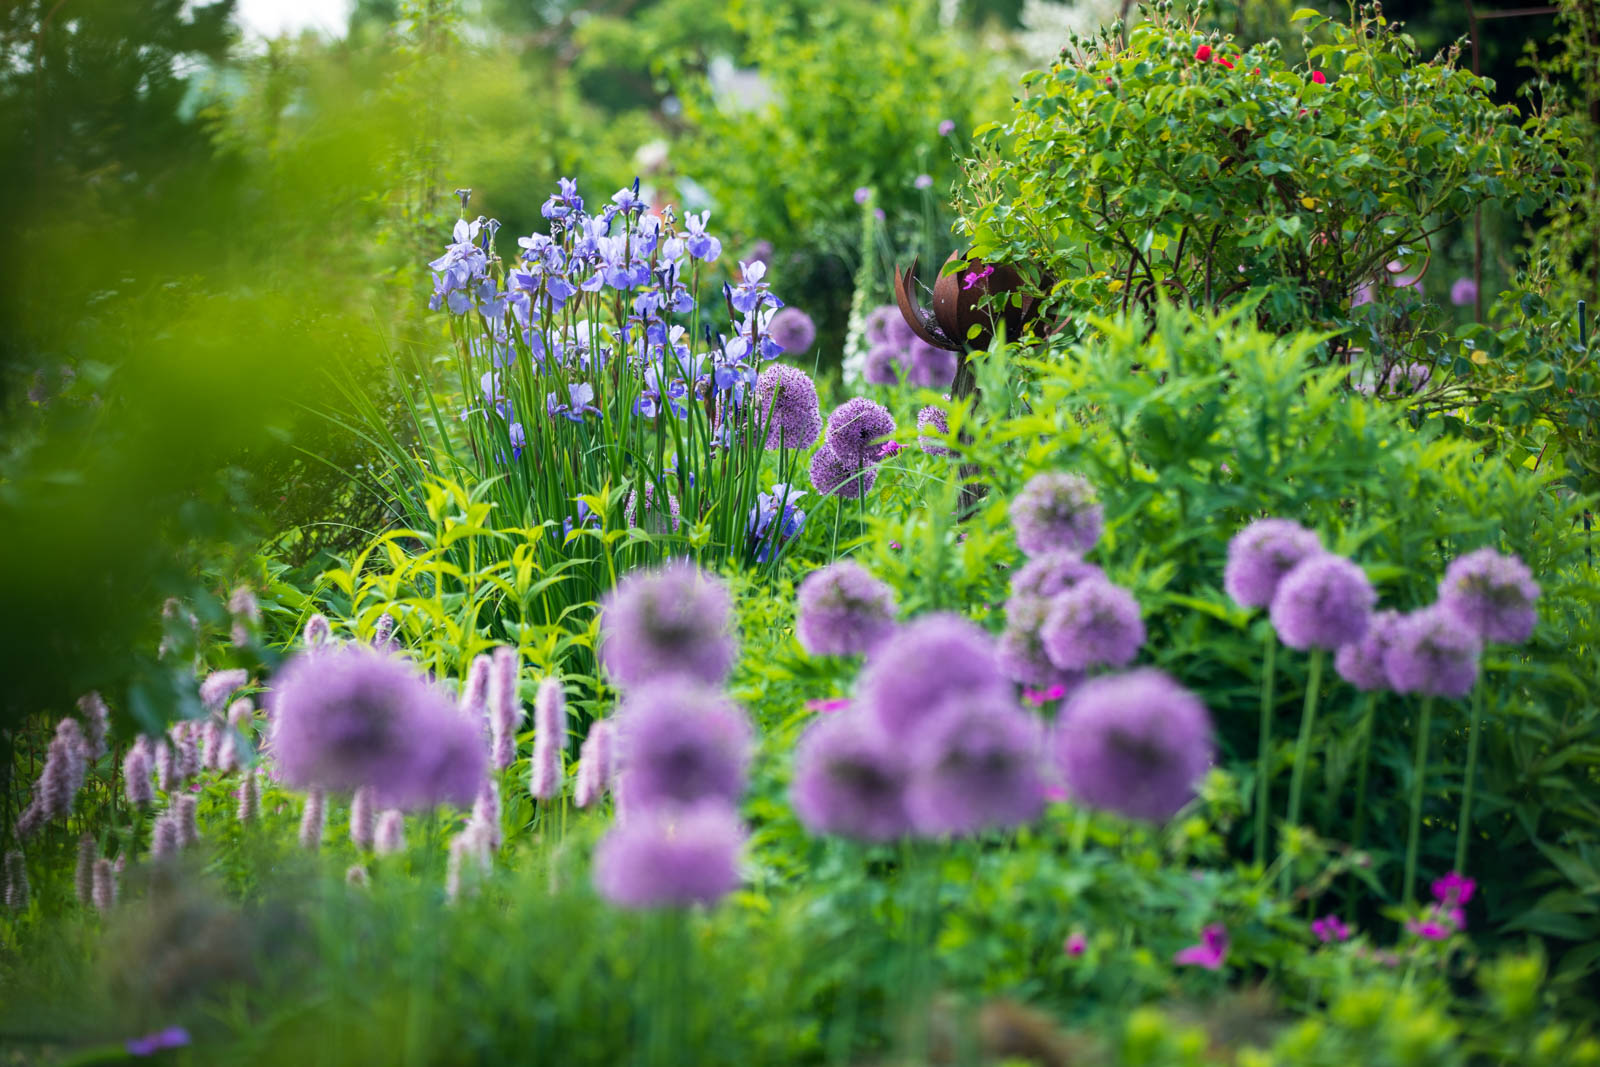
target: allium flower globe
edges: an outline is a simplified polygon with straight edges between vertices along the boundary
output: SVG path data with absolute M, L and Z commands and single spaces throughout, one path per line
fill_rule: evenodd
M 877 467 L 871 463 L 860 467 L 838 456 L 829 446 L 825 445 L 813 454 L 810 465 L 810 477 L 813 488 L 820 494 L 837 496 L 844 499 L 853 499 L 863 495 L 872 488 L 878 473 Z
M 893 590 L 857 563 L 845 560 L 808 573 L 797 589 L 796 636 L 810 655 L 846 656 L 868 653 L 894 631 L 896 610 Z
M 755 392 L 758 419 L 766 421 L 768 429 L 765 447 L 768 451 L 781 448 L 802 449 L 810 447 L 820 436 L 823 424 L 815 383 L 803 370 L 780 363 L 773 363 L 763 370 L 757 380 Z
M 969 620 L 952 614 L 938 613 L 918 618 L 898 630 L 876 650 L 863 671 L 858 684 L 862 704 L 885 730 L 898 737 L 920 724 L 942 701 L 959 696 L 1010 695 L 1010 685 L 1000 668 L 990 636 Z
M 912 737 L 914 771 L 907 802 L 917 830 L 930 834 L 957 834 L 1021 825 L 1037 817 L 1044 807 L 1045 795 L 1041 764 L 1043 735 L 1038 721 L 1017 707 L 1010 699 L 988 693 L 956 696 L 934 711 Z
M 1076 553 L 1069 550 L 1059 550 L 1040 554 L 1028 560 L 1013 573 L 1010 582 L 1011 599 L 1028 598 L 1048 600 L 1085 582 L 1096 579 L 1104 580 L 1104 572 L 1100 567 L 1086 562 Z
M 909 369 L 906 376 L 908 383 L 915 387 L 935 389 L 946 389 L 953 383 L 957 369 L 957 357 L 954 352 L 935 347 L 919 340 L 911 345 L 909 352 Z
M 880 404 L 863 397 L 855 397 L 844 402 L 829 416 L 827 424 L 827 448 L 856 470 L 875 461 L 881 442 L 895 433 L 896 425 L 890 412 Z
M 1199 698 L 1160 671 L 1148 668 L 1088 680 L 1070 697 L 1059 715 L 1052 743 L 1056 763 L 1071 796 L 1086 804 L 1134 819 L 1163 823 L 1193 799 L 1196 786 L 1211 766 L 1214 751 L 1211 718 Z
M 1050 599 L 1047 613 L 1039 629 L 1040 642 L 1053 664 L 1066 671 L 1081 671 L 1100 666 L 1121 667 L 1131 662 L 1144 642 L 1146 634 L 1138 603 L 1127 591 L 1103 579 L 1088 579 Z
M 1322 551 L 1321 541 L 1317 534 L 1290 520 L 1269 518 L 1255 521 L 1233 537 L 1229 544 L 1224 574 L 1224 586 L 1229 596 L 1242 606 L 1256 608 L 1269 607 L 1283 577 L 1307 557 Z
M 904 746 L 879 729 L 873 721 L 858 713 L 851 712 L 819 719 L 808 728 L 796 748 L 790 797 L 800 822 L 814 834 L 838 836 L 862 841 L 877 842 L 893 840 L 909 832 L 911 825 L 905 798 L 910 772 Z
M 1103 510 L 1090 483 L 1080 475 L 1056 472 L 1046 472 L 1033 477 L 1013 500 L 1010 513 L 1019 547 L 1030 556 L 1063 549 L 1084 553 L 1094 547 L 1102 532 Z
M 480 724 L 459 714 L 450 696 L 401 658 L 364 646 L 353 644 L 306 651 L 292 658 L 275 676 L 269 702 L 273 721 L 271 745 L 280 778 L 292 787 L 347 792 L 369 785 L 377 802 L 384 807 L 415 808 L 441 803 L 470 806 L 484 777 L 486 760 Z
M 1490 548 L 1482 548 L 1455 559 L 1447 568 L 1439 586 L 1438 603 L 1475 631 L 1484 641 L 1517 644 L 1527 642 L 1537 622 L 1537 602 L 1541 592 L 1528 567 L 1518 557 L 1503 555 Z
M 665 534 L 677 531 L 681 520 L 680 505 L 675 495 L 669 490 L 665 490 L 666 506 L 664 510 L 659 503 L 657 489 L 653 483 L 645 482 L 643 486 L 643 502 L 642 515 L 639 505 L 639 493 L 637 489 L 630 491 L 624 503 L 624 520 L 629 527 L 637 526 L 652 534 Z
M 943 409 L 932 405 L 921 408 L 917 416 L 918 446 L 925 454 L 940 456 L 950 455 L 952 450 L 942 442 L 949 434 L 947 414 Z
M 784 307 L 772 317 L 767 329 L 772 340 L 780 346 L 787 355 L 798 355 L 809 349 L 815 341 L 817 332 L 813 319 L 797 307 Z
M 681 560 L 654 570 L 634 572 L 623 579 L 600 603 L 600 659 L 614 679 L 625 688 L 662 678 L 680 676 L 711 684 L 724 682 L 736 659 L 738 643 L 732 632 L 732 601 L 724 582 Z
M 744 711 L 719 691 L 682 680 L 662 680 L 627 696 L 618 717 L 619 799 L 629 813 L 665 805 L 682 805 L 710 799 L 734 803 L 745 789 L 752 752 L 752 729 Z
M 1372 614 L 1366 633 L 1360 640 L 1339 647 L 1333 664 L 1340 677 L 1361 691 L 1369 692 L 1388 688 L 1390 684 L 1386 664 L 1388 649 L 1394 638 L 1396 628 L 1402 617 L 1397 611 L 1383 611 Z
M 1332 650 L 1360 640 L 1366 634 L 1377 595 L 1362 568 L 1345 558 L 1327 552 L 1308 557 L 1283 577 L 1271 602 L 1270 617 L 1279 638 L 1289 647 L 1303 650 L 1313 648 Z
M 1049 612 L 1049 601 L 1042 598 L 1024 595 L 1013 597 L 1007 604 L 1007 624 L 997 643 L 996 649 L 998 661 L 1006 675 L 1018 684 L 1046 690 L 1056 686 L 1070 688 L 1082 679 L 1082 672 L 1060 668 L 1051 660 L 1040 633 Z
M 1398 692 L 1451 698 L 1466 696 L 1477 681 L 1482 644 L 1477 634 L 1454 613 L 1436 604 L 1405 616 L 1395 625 L 1393 636 L 1385 656 L 1385 665 L 1391 685 Z
M 863 377 L 868 384 L 893 386 L 899 384 L 905 375 L 902 351 L 889 344 L 878 344 L 869 349 L 863 364 Z
M 685 908 L 698 904 L 713 905 L 737 887 L 745 834 L 734 811 L 726 803 L 710 802 L 686 808 L 663 808 L 630 815 L 625 821 L 614 824 L 595 848 L 592 877 L 598 893 L 614 905 L 630 909 Z

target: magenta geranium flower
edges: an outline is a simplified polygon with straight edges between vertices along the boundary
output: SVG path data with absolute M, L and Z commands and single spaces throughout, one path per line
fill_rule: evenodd
M 1197 966 L 1213 971 L 1219 971 L 1225 960 L 1229 944 L 1229 939 L 1225 927 L 1220 924 L 1210 924 L 1203 929 L 1201 943 L 1182 949 L 1175 954 L 1174 960 L 1176 964 Z

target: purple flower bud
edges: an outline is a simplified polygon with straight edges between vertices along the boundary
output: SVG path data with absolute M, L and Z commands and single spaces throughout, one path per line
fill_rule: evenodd
M 1037 719 L 1019 709 L 1011 699 L 990 693 L 957 694 L 935 710 L 911 740 L 913 775 L 906 800 L 915 826 L 923 834 L 963 834 L 990 828 L 1006 828 L 1030 822 L 1044 807 L 1044 783 L 1039 759 L 1043 738 Z
M 944 119 L 938 125 L 938 132 L 940 136 L 945 137 L 949 136 L 955 131 L 955 124 L 953 120 L 949 119 Z
M 1472 278 L 1463 276 L 1453 282 L 1450 291 L 1450 300 L 1453 306 L 1462 307 L 1476 304 L 1478 297 L 1478 285 Z
M 865 186 L 861 186 L 856 189 L 854 193 L 854 200 L 857 205 L 865 205 L 871 197 L 872 193 L 871 189 Z
M 404 814 L 396 809 L 388 809 L 379 816 L 374 843 L 375 851 L 382 856 L 403 852 L 405 848 L 404 831 Z
M 953 382 L 958 366 L 956 353 L 916 340 L 909 348 L 909 369 L 906 377 L 909 384 L 916 387 L 941 390 L 949 388 Z
M 299 841 L 302 847 L 309 851 L 317 851 L 321 846 L 325 823 L 325 799 L 323 791 L 317 787 L 307 791 L 299 833 Z
M 1366 634 L 1377 595 L 1363 570 L 1353 562 L 1330 553 L 1320 553 L 1308 557 L 1283 577 L 1271 602 L 1270 617 L 1280 639 L 1289 647 L 1299 649 L 1318 648 L 1332 650 L 1360 640 Z
M 202 767 L 206 769 L 218 769 L 224 737 L 224 725 L 216 720 L 209 720 L 201 726 L 202 738 Z
M 489 875 L 492 870 L 492 854 L 488 828 L 478 822 L 472 821 L 451 840 L 447 862 L 446 897 L 453 903 L 461 894 Z
M 115 903 L 117 892 L 116 872 L 110 859 L 102 858 L 94 863 L 92 871 L 92 903 L 103 914 L 109 912 Z
M 1012 502 L 1010 512 L 1019 547 L 1029 556 L 1062 549 L 1083 553 L 1094 547 L 1102 532 L 1104 511 L 1097 500 L 1093 486 L 1082 476 L 1068 473 L 1046 472 L 1033 477 Z
M 373 647 L 381 651 L 393 650 L 396 644 L 394 637 L 397 621 L 393 615 L 386 612 L 376 622 L 372 641 Z
M 933 184 L 933 180 L 931 176 L 927 174 L 918 174 L 913 182 L 913 187 L 920 190 L 931 188 Z
M 349 828 L 351 842 L 358 849 L 364 851 L 373 847 L 376 812 L 370 786 L 356 789 L 351 799 Z
M 80 838 L 77 856 L 77 863 L 75 873 L 75 888 L 77 899 L 82 906 L 87 907 L 92 903 L 94 866 L 97 855 L 97 846 L 92 836 L 84 833 Z
M 243 647 L 249 643 L 251 629 L 259 623 L 261 613 L 255 593 L 247 586 L 241 585 L 232 592 L 226 606 L 233 619 L 231 630 L 231 641 L 234 646 Z
M 1482 548 L 1455 559 L 1448 567 L 1439 585 L 1439 604 L 1458 618 L 1484 641 L 1518 644 L 1528 641 L 1537 622 L 1537 602 L 1541 592 L 1528 567 L 1518 557 L 1503 555 L 1490 548 Z
M 563 763 L 566 746 L 566 708 L 564 691 L 559 678 L 547 677 L 540 684 L 535 701 L 535 742 L 531 770 L 530 793 L 535 799 L 548 799 L 559 795 L 563 785 Z
M 797 591 L 796 634 L 802 646 L 812 655 L 865 655 L 894 632 L 896 608 L 893 590 L 854 561 L 844 560 L 811 572 L 801 582 Z
M 1041 597 L 1024 595 L 1012 597 L 1007 604 L 1007 625 L 996 646 L 998 662 L 1007 676 L 1022 685 L 1048 690 L 1059 687 L 1063 692 L 1076 686 L 1082 679 L 1082 671 L 1060 669 L 1052 660 L 1041 636 L 1042 627 L 1049 615 L 1050 601 Z
M 155 753 L 155 766 L 158 786 L 163 793 L 169 793 L 175 791 L 179 784 L 177 772 L 177 757 L 172 744 L 165 738 L 153 742 Z
M 1290 520 L 1271 518 L 1254 521 L 1229 542 L 1227 561 L 1224 572 L 1224 586 L 1229 596 L 1244 607 L 1269 607 L 1283 577 L 1304 559 L 1322 551 L 1320 539 L 1315 533 Z

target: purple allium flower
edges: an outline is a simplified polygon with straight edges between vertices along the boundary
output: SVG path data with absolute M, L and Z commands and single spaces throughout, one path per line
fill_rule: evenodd
M 156 858 L 175 856 L 182 846 L 182 832 L 177 820 L 175 812 L 169 810 L 156 818 L 152 825 L 151 855 Z
M 933 184 L 933 180 L 931 176 L 927 174 L 918 174 L 913 182 L 913 187 L 920 190 L 930 188 Z
M 1017 707 L 1011 699 L 991 693 L 957 694 L 940 705 L 911 739 L 913 774 L 907 800 L 915 827 L 925 834 L 959 834 L 1018 825 L 1035 819 L 1044 807 L 1044 784 L 1040 758 L 1044 737 L 1037 720 Z
M 949 432 L 946 410 L 936 406 L 930 405 L 920 409 L 917 418 L 917 427 L 919 434 L 917 442 L 920 449 L 926 454 L 940 456 L 950 455 L 952 450 L 942 442 Z
M 911 831 L 906 793 L 911 771 L 903 746 L 889 737 L 869 718 L 857 711 L 816 720 L 805 732 L 795 750 L 793 779 L 790 789 L 791 802 L 801 823 L 811 832 L 874 842 L 893 840 Z
M 89 760 L 97 760 L 106 754 L 108 750 L 106 740 L 109 729 L 109 710 L 104 700 L 98 692 L 91 691 L 78 699 L 77 706 L 82 716 L 86 743 L 86 753 Z
M 1387 688 L 1390 684 L 1386 664 L 1387 654 L 1402 616 L 1396 611 L 1382 611 L 1372 614 L 1366 634 L 1358 641 L 1341 646 L 1336 654 L 1334 664 L 1339 675 L 1357 689 L 1369 692 Z
M 317 851 L 321 845 L 325 824 L 325 794 L 321 788 L 312 788 L 307 790 L 299 832 L 299 842 L 302 847 L 310 851 Z
M 732 631 L 732 601 L 725 583 L 686 561 L 677 561 L 654 570 L 635 572 L 625 577 L 600 603 L 601 640 L 600 658 L 618 684 L 627 688 L 670 676 L 682 676 L 709 684 L 723 683 L 737 657 L 738 642 Z
M 1478 677 L 1481 642 L 1474 631 L 1440 604 L 1404 615 L 1396 626 L 1384 661 L 1391 685 L 1397 692 L 1461 698 L 1470 692 Z
M 491 766 L 502 770 L 508 768 L 515 759 L 517 730 L 523 716 L 523 708 L 517 692 L 520 664 L 518 649 L 512 646 L 499 646 L 493 653 L 488 686 L 488 705 L 491 742 Z
M 1010 686 L 999 666 L 990 636 L 969 620 L 953 614 L 935 613 L 909 622 L 878 647 L 862 673 L 858 684 L 862 705 L 889 734 L 899 737 L 921 722 L 943 701 L 957 696 L 974 699 L 987 695 L 1009 696 Z
M 576 778 L 574 800 L 577 807 L 586 808 L 600 799 L 611 786 L 614 767 L 614 725 L 610 719 L 601 719 L 592 723 L 580 749 L 579 766 Z
M 405 850 L 404 831 L 404 813 L 397 809 L 387 809 L 379 815 L 374 838 L 374 849 L 380 856 L 399 853 Z
M 838 656 L 868 654 L 894 631 L 896 608 L 893 590 L 860 565 L 850 560 L 843 560 L 807 574 L 797 589 L 796 636 L 810 655 Z
M 199 688 L 199 695 L 202 703 L 208 710 L 219 711 L 223 709 L 234 692 L 248 683 L 249 677 L 248 671 L 241 668 L 215 671 L 208 675 Z
M 868 352 L 863 363 L 863 377 L 868 384 L 893 386 L 899 384 L 904 376 L 902 367 L 903 355 L 902 351 L 887 343 L 881 343 L 873 346 Z
M 1224 586 L 1229 596 L 1243 606 L 1253 608 L 1266 607 L 1271 604 L 1279 584 L 1285 575 L 1307 557 L 1323 550 L 1317 534 L 1288 519 L 1268 518 L 1254 521 L 1233 537 L 1228 546 L 1228 557 L 1224 572 Z
M 870 464 L 860 468 L 839 457 L 829 446 L 824 445 L 813 454 L 810 465 L 810 477 L 813 488 L 820 494 L 837 496 L 846 499 L 852 499 L 863 495 L 872 488 L 878 473 L 877 466 Z
M 1321 943 L 1326 943 L 1342 942 L 1350 939 L 1352 933 L 1350 927 L 1336 916 L 1331 914 L 1315 920 L 1311 924 L 1311 930 Z
M 896 426 L 893 418 L 887 408 L 865 397 L 854 397 L 844 402 L 829 416 L 827 424 L 827 448 L 853 469 L 860 469 L 876 460 L 878 444 L 895 432 Z
M 865 205 L 871 197 L 872 193 L 871 188 L 864 186 L 856 188 L 853 199 L 857 205 Z
M 1432 370 L 1427 364 L 1414 362 L 1398 363 L 1390 368 L 1384 379 L 1384 390 L 1389 394 L 1395 396 L 1408 396 L 1417 393 L 1431 380 Z
M 22 852 L 18 850 L 7 851 L 4 864 L 5 884 L 5 904 L 11 911 L 22 911 L 27 909 L 30 897 L 30 887 L 27 874 L 25 858 Z
M 187 1046 L 191 1040 L 187 1031 L 181 1027 L 172 1027 L 140 1038 L 129 1039 L 125 1044 L 127 1052 L 134 1056 L 150 1056 L 160 1051 Z
M 1040 630 L 1049 613 L 1049 600 L 1026 595 L 1012 598 L 1007 605 L 1007 625 L 996 645 L 998 661 L 1008 677 L 1021 685 L 1047 688 L 1075 686 L 1082 678 L 1081 672 L 1064 670 L 1052 662 L 1042 640 Z
M 1457 558 L 1449 564 L 1439 585 L 1438 602 L 1443 609 L 1450 612 L 1487 642 L 1520 644 L 1529 640 L 1537 621 L 1536 604 L 1541 592 L 1528 567 L 1516 556 L 1503 555 L 1490 548 L 1482 548 Z
M 1176 964 L 1198 966 L 1211 971 L 1220 971 L 1225 961 L 1229 944 L 1228 931 L 1220 924 L 1209 924 L 1202 931 L 1202 939 L 1200 943 L 1180 950 L 1173 956 Z
M 665 491 L 667 502 L 665 512 L 659 505 L 654 484 L 647 481 L 643 485 L 643 501 L 642 516 L 638 514 L 638 490 L 630 490 L 624 505 L 624 520 L 628 526 L 637 526 L 651 534 L 664 534 L 677 531 L 681 520 L 680 503 L 670 489 Z
M 787 354 L 793 355 L 805 352 L 815 341 L 817 332 L 814 322 L 805 312 L 796 307 L 790 306 L 781 309 L 773 316 L 768 326 L 768 335 Z
M 1093 486 L 1083 476 L 1067 473 L 1047 472 L 1033 476 L 1011 503 L 1010 513 L 1019 547 L 1030 556 L 1063 549 L 1081 553 L 1089 551 L 1099 539 L 1103 524 L 1103 509 L 1097 501 Z
M 1105 579 L 1103 569 L 1085 561 L 1076 553 L 1069 550 L 1058 550 L 1040 554 L 1028 560 L 1014 572 L 1010 580 L 1011 603 L 1026 598 L 1047 601 L 1088 581 Z
M 1081 671 L 1098 666 L 1123 667 L 1136 656 L 1146 637 L 1138 602 L 1129 592 L 1101 578 L 1090 578 L 1053 597 L 1038 632 L 1040 641 L 1051 662 L 1065 671 Z
M 453 903 L 462 893 L 488 877 L 492 870 L 492 858 L 491 835 L 488 827 L 476 821 L 469 821 L 465 828 L 453 837 L 449 847 L 446 878 L 446 898 Z
M 687 805 L 705 799 L 720 799 L 734 804 L 745 789 L 752 749 L 752 730 L 744 710 L 718 691 L 686 680 L 665 680 L 627 695 L 618 718 L 619 799 L 629 814 L 667 804 Z
M 320 613 L 315 613 L 307 619 L 303 631 L 302 639 L 305 647 L 312 648 L 332 642 L 332 626 L 326 616 Z
M 945 119 L 940 121 L 937 128 L 940 136 L 949 136 L 955 131 L 955 124 L 953 120 L 949 119 Z
M 1147 668 L 1088 680 L 1069 698 L 1059 715 L 1053 742 L 1055 758 L 1070 794 L 1080 802 L 1136 819 L 1163 823 L 1191 800 L 1197 784 L 1210 767 L 1213 755 L 1212 722 L 1201 700 L 1158 669 Z
M 237 818 L 239 822 L 247 824 L 256 820 L 260 812 L 260 771 L 245 774 L 239 789 L 238 798 Z
M 1449 296 L 1452 305 L 1462 307 L 1476 304 L 1478 297 L 1478 285 L 1472 278 L 1464 276 L 1455 280 L 1451 286 Z
M 957 355 L 953 352 L 933 346 L 919 340 L 911 345 L 908 352 L 909 362 L 907 380 L 912 386 L 934 389 L 948 389 L 953 382 L 957 369 Z
M 487 652 L 474 657 L 469 667 L 467 677 L 462 686 L 457 708 L 474 724 L 487 724 L 489 719 L 488 702 L 493 657 Z M 511 700 L 515 702 L 515 673 L 513 668 Z
M 93 837 L 86 833 L 80 836 L 75 873 L 75 891 L 77 899 L 82 906 L 87 907 L 92 903 L 94 863 L 97 857 L 97 847 Z
M 481 726 L 460 716 L 451 697 L 403 659 L 357 644 L 301 652 L 278 671 L 269 700 L 273 719 L 272 748 L 281 779 L 296 788 L 350 791 L 362 786 L 373 787 L 375 802 L 385 807 L 421 807 L 442 803 L 470 806 L 482 782 L 486 761 Z
M 535 745 L 532 759 L 530 793 L 536 799 L 547 799 L 560 795 L 563 785 L 563 763 L 567 739 L 565 694 L 561 681 L 554 677 L 547 677 L 540 683 L 535 704 Z
M 746 262 L 758 262 L 770 267 L 775 251 L 772 242 L 761 238 L 752 245 L 749 254 L 746 258 Z
M 125 796 L 131 806 L 138 808 L 148 808 L 154 801 L 154 790 L 151 778 L 150 744 L 148 738 L 140 736 L 129 750 L 123 761 Z
M 600 895 L 618 907 L 640 909 L 714 904 L 740 884 L 739 865 L 746 834 L 731 806 L 714 801 L 685 808 L 666 808 L 639 813 L 612 827 L 596 847 L 593 866 L 593 881 Z
M 1063 945 L 1063 953 L 1071 957 L 1079 957 L 1085 954 L 1087 947 L 1087 937 L 1081 932 L 1075 931 L 1068 936 Z
M 755 395 L 757 418 L 766 420 L 768 428 L 765 449 L 772 450 L 783 448 L 802 449 L 810 447 L 821 434 L 823 424 L 815 384 L 803 370 L 780 363 L 773 363 L 762 371 L 756 382 Z
M 502 842 L 502 808 L 498 784 L 491 778 L 485 780 L 483 787 L 474 803 L 469 821 L 483 827 L 486 835 L 488 847 L 491 852 L 500 850 Z
M 1316 648 L 1331 650 L 1361 640 L 1367 630 L 1377 595 L 1363 569 L 1345 558 L 1329 553 L 1317 553 L 1305 559 L 1282 578 L 1270 607 L 1270 617 L 1279 638 L 1289 647 L 1302 650 Z
M 101 858 L 94 862 L 91 879 L 92 883 L 91 894 L 92 903 L 102 914 L 109 912 L 115 903 L 117 892 L 116 872 L 111 859 Z
M 376 810 L 370 786 L 356 789 L 351 800 L 349 822 L 350 840 L 356 848 L 364 851 L 370 849 L 373 844 L 375 829 Z
M 866 314 L 863 326 L 864 334 L 870 347 L 888 344 L 897 349 L 903 349 L 903 346 L 890 343 L 890 327 L 893 320 L 901 318 L 901 313 L 895 304 L 878 305 Z

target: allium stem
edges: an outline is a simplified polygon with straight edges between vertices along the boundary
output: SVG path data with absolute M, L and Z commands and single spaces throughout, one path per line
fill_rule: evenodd
M 1476 767 L 1478 759 L 1482 728 L 1483 708 L 1485 685 L 1481 679 L 1474 688 L 1468 725 L 1468 748 L 1460 814 L 1458 820 L 1458 834 L 1453 871 L 1464 872 L 1467 868 Z
M 1415 882 L 1421 826 L 1422 804 L 1427 764 L 1430 722 L 1433 697 L 1424 697 L 1419 715 L 1410 809 L 1410 818 L 1404 869 L 1403 899 L 1407 910 L 1415 905 Z
M 1363 841 L 1367 813 L 1366 804 L 1370 767 L 1372 740 L 1377 699 L 1376 693 L 1368 692 L 1365 698 L 1365 707 L 1360 726 L 1360 751 L 1356 787 L 1356 796 L 1351 845 L 1352 850 L 1359 850 Z M 1347 920 L 1353 919 L 1355 898 L 1353 894 L 1347 899 Z
M 1275 656 L 1278 642 L 1275 631 L 1269 626 L 1266 631 L 1259 733 L 1255 831 L 1255 864 L 1265 868 L 1268 830 L 1269 786 L 1271 730 L 1274 707 Z
M 1322 672 L 1326 653 L 1325 649 L 1316 646 L 1311 652 L 1308 680 L 1300 729 L 1296 744 L 1291 779 L 1287 823 L 1289 827 L 1299 826 L 1305 772 L 1314 725 Z M 1280 884 L 1286 891 L 1292 871 L 1286 865 L 1280 876 Z

